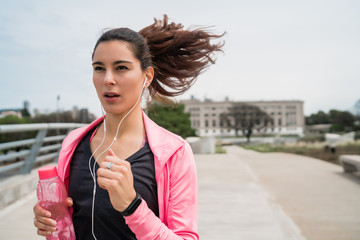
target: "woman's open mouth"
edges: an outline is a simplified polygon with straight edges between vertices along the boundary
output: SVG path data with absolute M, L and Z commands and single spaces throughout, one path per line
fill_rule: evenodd
M 120 97 L 120 95 L 116 93 L 112 92 L 105 92 L 103 96 L 104 96 L 106 101 L 111 101 L 109 102 L 114 101 L 119 97 Z

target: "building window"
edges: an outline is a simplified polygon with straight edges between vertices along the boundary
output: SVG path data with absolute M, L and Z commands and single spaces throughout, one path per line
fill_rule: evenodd
M 213 120 L 213 127 L 216 127 L 216 120 Z
M 205 120 L 205 127 L 208 127 L 209 123 L 208 125 L 208 120 Z
M 278 125 L 281 126 L 282 124 L 282 119 L 280 117 L 278 120 Z

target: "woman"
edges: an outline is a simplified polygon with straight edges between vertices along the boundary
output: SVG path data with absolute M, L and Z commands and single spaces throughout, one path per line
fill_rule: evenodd
M 144 89 L 148 89 L 151 97 L 159 99 L 178 95 L 186 91 L 198 76 L 210 63 L 214 63 L 213 53 L 220 51 L 223 44 L 211 44 L 210 40 L 219 38 L 223 35 L 210 34 L 203 29 L 184 30 L 182 24 L 168 23 L 168 19 L 165 15 L 163 21 L 158 20 L 138 33 L 126 28 L 113 29 L 106 32 L 100 37 L 95 46 L 92 58 L 93 72 L 93 83 L 106 115 L 85 127 L 72 131 L 63 142 L 58 164 L 59 175 L 64 181 L 69 193 L 68 205 L 71 209 L 77 239 L 198 239 L 197 228 L 197 189 L 196 168 L 192 152 L 188 144 L 180 137 L 158 126 L 145 115 L 140 106 L 140 100 Z M 38 229 L 38 235 L 46 236 L 56 229 L 56 222 L 50 218 L 50 213 L 36 204 L 34 208 L 35 217 L 34 224 Z

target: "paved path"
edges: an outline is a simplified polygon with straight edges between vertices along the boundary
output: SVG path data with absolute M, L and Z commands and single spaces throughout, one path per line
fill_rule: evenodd
M 228 153 L 236 155 L 243 162 L 247 164 L 258 177 L 261 185 L 266 189 L 289 217 L 294 221 L 301 231 L 302 235 L 309 240 L 360 240 L 360 176 L 353 175 L 344 173 L 341 167 L 321 160 L 297 155 L 282 153 L 267 153 L 265 154 L 234 147 L 228 147 Z
M 199 195 L 199 229 L 200 239 L 211 240 L 217 240 L 221 239 L 232 240 L 304 240 L 299 231 L 292 221 L 273 200 L 260 183 L 252 170 L 236 153 L 237 152 L 227 154 L 205 155 L 196 155 L 196 160 L 198 169 Z
M 36 230 L 33 224 L 33 207 L 36 202 L 36 196 L 35 191 L 24 198 L 9 206 L 0 212 L 0 240 L 44 240 L 46 239 L 41 237 L 36 234 Z
M 207 155 L 196 155 L 199 183 L 199 231 L 201 239 L 210 240 L 228 239 L 263 240 L 326 240 L 345 240 L 360 239 L 360 178 L 342 173 L 341 167 L 318 160 L 289 154 L 276 153 L 272 154 L 263 154 L 234 147 L 227 147 L 227 154 Z M 36 235 L 33 225 L 32 207 L 36 201 L 35 192 L 0 212 L 0 239 L 32 240 L 45 239 Z

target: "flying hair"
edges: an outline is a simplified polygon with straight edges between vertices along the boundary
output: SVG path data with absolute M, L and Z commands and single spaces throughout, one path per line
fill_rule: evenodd
M 164 15 L 163 20 L 154 19 L 154 23 L 140 30 L 139 34 L 145 38 L 150 51 L 152 66 L 155 71 L 154 79 L 149 87 L 150 95 L 154 97 L 156 95 L 167 97 L 173 97 L 182 94 L 190 88 L 197 78 L 210 64 L 214 64 L 216 60 L 215 55 L 216 52 L 222 52 L 223 42 L 212 44 L 210 40 L 215 40 L 223 37 L 225 33 L 219 35 L 213 34 L 208 31 L 208 27 L 197 28 L 192 30 L 188 29 L 186 30 L 182 24 L 172 22 L 170 23 L 167 15 Z

